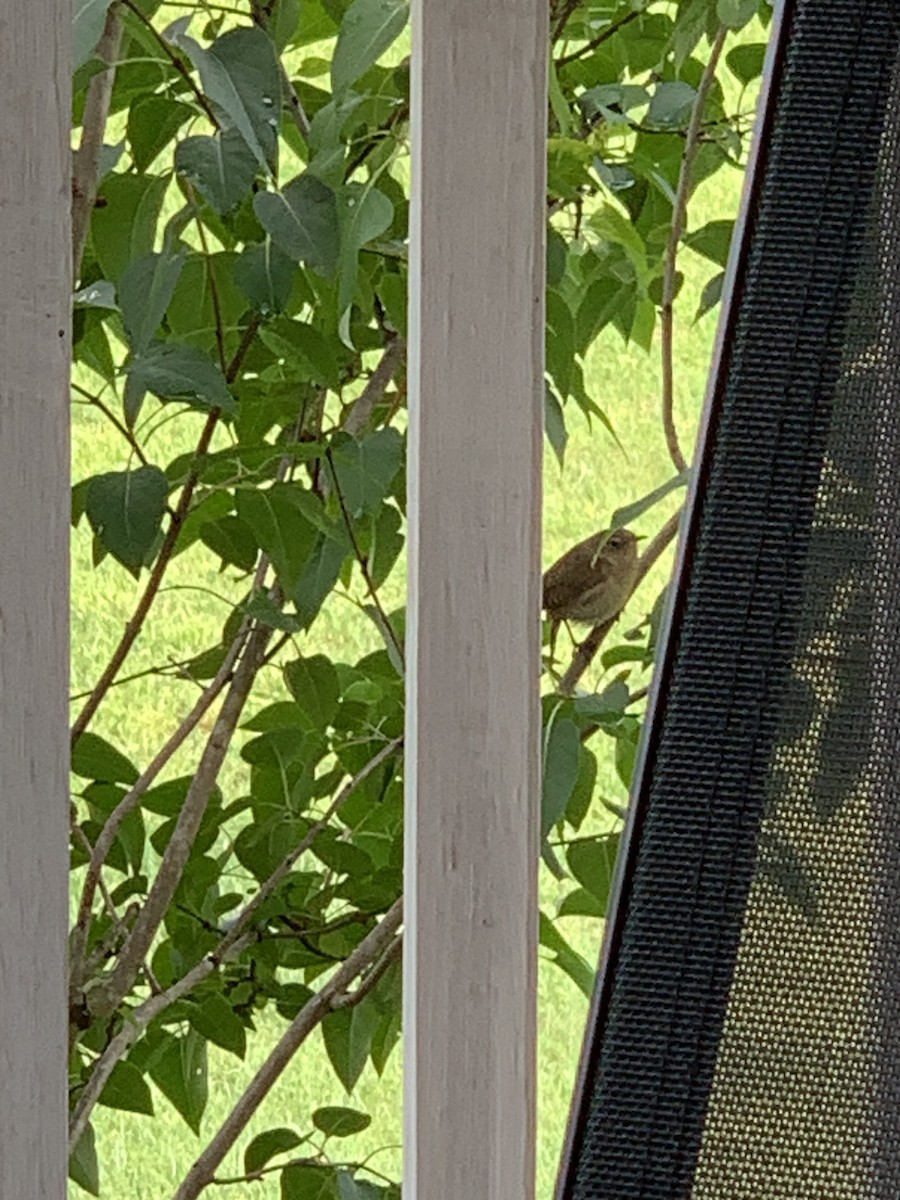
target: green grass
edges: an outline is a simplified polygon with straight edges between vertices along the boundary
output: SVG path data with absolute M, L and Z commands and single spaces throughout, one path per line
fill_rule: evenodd
M 624 452 L 600 425 L 590 428 L 572 406 L 568 412 L 571 437 L 562 474 L 548 447 L 544 472 L 544 563 L 548 563 L 571 544 L 603 524 L 613 510 L 643 495 L 673 475 L 659 420 L 660 373 L 658 347 L 649 357 L 608 332 L 599 338 L 586 363 L 587 389 L 613 421 Z M 281 1021 L 264 1013 L 245 1062 L 210 1048 L 211 1095 L 199 1140 L 159 1094 L 155 1120 L 101 1108 L 94 1110 L 104 1193 L 107 1200 L 163 1200 L 168 1197 L 280 1033 Z M 551 1197 L 586 1016 L 587 1002 L 560 970 L 544 962 L 540 972 L 538 1197 Z M 229 605 L 241 589 L 219 572 L 213 556 L 199 549 L 176 561 L 149 623 L 129 660 L 125 674 L 196 652 L 216 641 Z M 89 538 L 84 522 L 73 536 L 73 691 L 90 686 L 116 642 L 141 587 L 109 560 L 92 569 Z M 148 677 L 117 687 L 92 727 L 129 747 L 136 761 L 143 766 L 193 700 L 188 684 Z M 702 288 L 714 268 L 686 251 L 679 263 L 688 276 L 677 307 L 677 416 L 685 450 L 693 446 L 707 375 L 716 316 L 690 326 Z M 316 1106 L 348 1102 L 326 1060 L 318 1033 L 300 1052 L 253 1121 L 249 1134 L 280 1123 L 308 1128 L 308 1115 Z M 348 1159 L 359 1159 L 384 1146 L 372 1164 L 392 1177 L 401 1174 L 401 1055 L 397 1051 L 380 1081 L 369 1066 L 350 1104 L 373 1114 L 371 1129 L 344 1144 Z M 303 646 L 351 660 L 380 643 L 376 630 L 345 598 L 333 597 Z M 127 458 L 126 444 L 96 411 L 78 406 L 74 423 L 74 479 L 79 479 Z M 728 171 L 702 188 L 692 207 L 691 227 L 736 211 L 742 176 Z M 181 419 L 163 426 L 150 448 L 162 465 L 196 436 L 199 421 Z M 639 622 L 665 581 L 672 559 L 661 560 L 629 607 L 624 627 Z M 573 917 L 564 921 L 566 937 L 593 963 L 602 933 L 600 923 Z M 279 1193 L 276 1174 L 261 1184 L 215 1188 L 224 1200 L 250 1195 L 261 1200 L 275 1200 Z M 243 765 L 233 751 L 221 779 L 228 795 L 240 794 L 245 784 Z M 621 803 L 626 799 L 608 755 L 600 768 L 600 791 Z M 673 496 L 634 525 L 639 533 L 652 533 L 679 502 Z M 176 758 L 172 774 L 191 770 L 200 742 L 195 736 Z M 544 907 L 554 904 L 557 886 L 545 874 L 541 887 Z M 233 1152 L 219 1175 L 241 1173 L 241 1154 Z M 273 694 L 279 683 L 273 670 L 263 689 Z M 585 683 L 601 683 L 600 668 L 595 666 Z M 392 595 L 401 596 L 402 574 Z

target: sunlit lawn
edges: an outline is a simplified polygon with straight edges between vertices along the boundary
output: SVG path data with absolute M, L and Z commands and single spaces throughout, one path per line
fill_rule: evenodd
M 548 448 L 545 461 L 544 563 L 548 563 L 569 545 L 602 525 L 612 511 L 644 494 L 673 475 L 662 436 L 659 415 L 660 370 L 657 348 L 649 358 L 608 331 L 599 338 L 586 365 L 587 390 L 612 419 L 624 453 L 600 425 L 590 429 L 572 406 L 567 413 L 571 435 L 563 474 Z M 200 1140 L 157 1092 L 155 1120 L 99 1108 L 95 1115 L 104 1196 L 111 1200 L 165 1200 L 224 1116 L 282 1028 L 279 1018 L 264 1013 L 245 1062 L 210 1047 L 210 1099 Z M 176 562 L 124 674 L 191 654 L 214 643 L 239 587 L 218 572 L 214 556 L 198 548 Z M 540 983 L 538 1197 L 550 1199 L 586 1014 L 586 1000 L 556 966 L 542 965 Z M 73 689 L 88 688 L 106 661 L 140 589 L 126 573 L 109 561 L 91 569 L 89 536 L 84 524 L 74 533 Z M 137 763 L 145 764 L 193 699 L 189 685 L 147 677 L 118 687 L 93 726 L 118 744 L 127 743 Z M 684 447 L 692 447 L 704 391 L 716 315 L 691 326 L 702 287 L 716 268 L 685 251 L 680 263 L 689 275 L 677 309 L 677 411 Z M 249 1132 L 284 1124 L 308 1128 L 310 1111 L 322 1105 L 348 1103 L 315 1035 L 271 1093 Z M 401 1173 L 400 1136 L 401 1055 L 397 1051 L 381 1081 L 369 1066 L 350 1104 L 372 1113 L 372 1127 L 343 1145 L 348 1159 L 357 1160 L 384 1146 L 371 1163 L 395 1179 Z M 300 647 L 350 661 L 380 644 L 377 631 L 349 600 L 334 596 Z M 77 480 L 124 459 L 125 443 L 97 412 L 78 405 L 74 427 L 74 476 Z M 730 170 L 701 190 L 691 213 L 691 226 L 735 212 L 742 177 Z M 190 418 L 166 424 L 150 444 L 155 460 L 164 466 L 194 429 Z M 630 606 L 622 628 L 638 623 L 657 594 L 672 560 L 660 562 Z M 569 917 L 564 932 L 592 964 L 599 948 L 600 923 Z M 215 1188 L 223 1200 L 246 1195 L 271 1200 L 279 1196 L 277 1174 L 259 1184 Z M 637 532 L 652 533 L 679 502 L 674 496 L 636 523 Z M 610 759 L 601 764 L 599 789 L 610 799 L 625 800 Z M 241 761 L 232 752 L 222 781 L 227 795 L 239 794 L 244 782 Z M 186 773 L 196 759 L 196 739 L 176 758 L 174 773 Z M 557 886 L 546 876 L 541 884 L 545 908 L 553 905 Z M 241 1157 L 231 1154 L 219 1175 L 241 1174 Z M 391 599 L 402 599 L 402 572 L 398 572 Z M 278 686 L 278 676 L 271 671 L 270 695 Z M 599 683 L 599 667 L 586 682 Z

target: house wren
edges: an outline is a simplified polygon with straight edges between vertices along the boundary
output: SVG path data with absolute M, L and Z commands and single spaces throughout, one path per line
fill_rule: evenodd
M 568 620 L 596 625 L 616 617 L 627 601 L 635 584 L 638 569 L 637 538 L 630 530 L 618 529 L 610 533 L 606 531 L 595 534 L 574 546 L 547 570 L 543 577 L 543 607 L 552 623 L 551 646 L 561 621 Z

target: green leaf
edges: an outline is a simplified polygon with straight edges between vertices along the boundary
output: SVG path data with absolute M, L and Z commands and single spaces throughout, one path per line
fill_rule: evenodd
M 239 489 L 236 498 L 238 516 L 252 529 L 259 546 L 269 557 L 287 594 L 293 595 L 317 543 L 318 534 L 297 499 L 300 490 L 294 484 L 276 483 L 265 489 Z
M 648 123 L 659 128 L 676 128 L 686 124 L 690 117 L 697 93 L 689 84 L 680 80 L 659 82 L 654 89 L 647 115 Z
M 540 944 L 553 953 L 553 960 L 576 984 L 589 1000 L 592 996 L 594 984 L 594 973 L 586 962 L 569 944 L 547 916 L 542 911 L 540 915 L 539 936 Z
M 706 285 L 703 290 L 694 321 L 698 321 L 720 303 L 725 279 L 725 272 L 723 271 L 711 278 Z
M 153 343 L 143 351 L 132 358 L 127 367 L 126 404 L 133 409 L 147 391 L 164 400 L 182 400 L 204 410 L 218 408 L 231 416 L 237 408 L 220 368 L 203 350 L 174 342 Z
M 238 130 L 231 129 L 214 136 L 192 136 L 181 141 L 175 150 L 175 169 L 198 189 L 218 215 L 224 215 L 236 207 L 248 194 L 258 169 L 257 160 Z
M 207 1043 L 198 1033 L 191 1029 L 186 1035 L 168 1034 L 161 1053 L 152 1059 L 148 1068 L 150 1075 L 161 1091 L 180 1114 L 194 1133 L 199 1135 L 201 1120 L 207 1104 L 208 1090 Z
M 310 371 L 315 382 L 335 390 L 341 386 L 342 370 L 348 359 L 347 351 L 336 337 L 327 337 L 316 327 L 294 320 L 283 320 L 260 330 L 261 340 L 275 352 L 287 361 L 295 360 L 298 356 Z
M 347 332 L 349 310 L 356 288 L 359 252 L 363 247 L 383 234 L 392 225 L 394 214 L 393 204 L 385 194 L 372 186 L 352 183 L 343 187 L 338 194 L 338 215 L 340 230 L 340 271 L 338 304 L 342 319 L 341 338 L 347 346 L 351 345 Z
M 628 218 L 610 205 L 606 205 L 590 218 L 591 227 L 606 241 L 621 247 L 633 265 L 639 281 L 648 282 L 650 273 L 648 268 L 646 246 L 639 232 Z
M 111 0 L 74 0 L 73 11 L 73 29 L 72 72 L 76 71 L 89 60 L 104 30 L 107 12 L 110 6 Z
M 577 882 L 597 899 L 605 914 L 620 841 L 620 834 L 615 833 L 588 840 L 574 842 L 567 847 L 566 856 L 569 867 Z
M 344 1107 L 333 1106 L 319 1108 L 312 1113 L 312 1123 L 327 1136 L 342 1138 L 352 1136 L 368 1128 L 372 1120 L 370 1114 Z
M 289 302 L 295 274 L 295 265 L 293 260 L 272 243 L 270 238 L 264 242 L 246 246 L 234 266 L 234 280 L 255 310 L 264 316 L 282 312 Z
M 173 255 L 154 253 L 135 260 L 128 265 L 119 282 L 118 294 L 123 323 L 132 350 L 138 354 L 148 347 L 162 320 L 172 298 L 185 261 L 185 254 Z
M 230 564 L 245 572 L 251 572 L 256 564 L 258 547 L 252 531 L 245 521 L 231 513 L 215 521 L 205 522 L 199 533 L 200 541 L 221 558 L 223 564 Z
M 249 1175 L 259 1171 L 275 1156 L 295 1148 L 304 1140 L 292 1130 L 283 1127 L 267 1130 L 254 1137 L 244 1151 L 244 1172 Z
M 137 569 L 143 564 L 160 531 L 168 497 L 168 481 L 163 471 L 153 466 L 143 466 L 133 471 L 113 472 L 93 477 L 88 491 L 85 511 L 91 525 L 104 548 L 126 567 Z
M 341 246 L 341 240 L 336 195 L 330 187 L 314 176 L 306 173 L 289 182 L 280 193 L 260 192 L 254 198 L 253 207 L 258 219 L 277 246 L 294 261 L 305 263 L 329 275 L 333 274 L 338 264 Z
M 710 222 L 684 237 L 684 244 L 711 261 L 723 268 L 727 265 L 734 227 L 734 220 L 724 219 Z
M 767 43 L 753 43 L 738 46 L 731 50 L 726 57 L 726 63 L 729 69 L 744 87 L 761 77 L 767 50 Z
M 71 772 L 83 778 L 111 783 L 133 784 L 139 778 L 139 772 L 133 763 L 105 739 L 90 731 L 85 731 L 74 743 L 71 759 Z
M 571 916 L 584 916 L 596 919 L 602 919 L 605 915 L 605 907 L 594 895 L 583 888 L 578 888 L 566 895 L 558 909 L 558 916 L 562 917 Z
M 309 657 L 300 657 L 285 665 L 284 674 L 289 689 L 306 718 L 307 727 L 311 729 L 325 729 L 331 722 L 337 711 L 340 698 L 340 688 L 337 672 L 331 660 L 322 654 Z
M 207 51 L 185 34 L 176 33 L 172 40 L 186 52 L 199 71 L 205 95 L 222 114 L 227 125 L 238 132 L 259 164 L 264 167 L 274 165 L 281 109 L 281 75 L 273 42 L 259 26 L 243 26 L 221 35 Z
M 346 89 L 362 76 L 393 43 L 405 27 L 408 17 L 408 0 L 353 0 L 343 17 L 334 50 L 331 69 L 332 90 L 336 93 Z
M 545 838 L 565 812 L 578 776 L 581 745 L 578 728 L 571 719 L 551 717 L 544 741 L 543 753 L 541 837 Z
M 691 474 L 690 469 L 686 468 L 642 498 L 615 511 L 611 516 L 609 528 L 614 529 L 625 528 L 632 522 L 648 511 L 673 491 L 681 487 L 686 487 L 690 480 Z
M 720 22 L 732 30 L 743 28 L 756 15 L 759 5 L 759 0 L 717 0 L 717 14 Z
M 200 1004 L 191 1005 L 189 1018 L 192 1027 L 206 1039 L 243 1059 L 246 1052 L 246 1031 L 244 1025 L 231 1006 L 219 993 L 213 993 Z
M 308 1164 L 295 1164 L 286 1167 L 281 1174 L 281 1200 L 338 1200 L 335 1168 Z
M 132 1063 L 123 1059 L 116 1064 L 99 1098 L 100 1103 L 112 1108 L 154 1116 L 154 1109 L 151 1091 L 140 1070 Z
M 375 587 L 379 587 L 385 582 L 401 553 L 405 542 L 402 530 L 402 516 L 392 504 L 383 504 L 379 510 L 375 520 L 371 547 L 368 555 L 370 576 Z
M 104 280 L 98 280 L 93 283 L 74 293 L 72 297 L 73 309 L 95 309 L 114 310 L 118 309 L 115 286 L 111 282 Z
M 275 0 L 274 4 L 267 22 L 267 29 L 279 51 L 283 51 L 291 42 L 297 33 L 301 15 L 301 0 Z
M 112 174 L 102 183 L 101 192 L 103 204 L 94 209 L 91 219 L 91 242 L 99 265 L 106 279 L 116 282 L 129 264 L 135 259 L 152 252 L 155 246 L 157 224 L 164 197 L 170 182 L 169 175 L 155 176 L 127 174 Z
M 97 1157 L 94 1130 L 89 1123 L 68 1159 L 68 1176 L 83 1189 L 93 1196 L 100 1196 L 99 1166 Z
M 158 94 L 149 94 L 137 98 L 129 109 L 127 128 L 128 139 L 134 163 L 139 172 L 144 173 L 175 136 L 183 124 L 196 114 L 191 106 Z
M 403 457 L 403 443 L 401 435 L 392 426 L 378 430 L 359 441 L 347 434 L 338 434 L 333 441 L 330 457 L 344 501 L 351 516 L 356 518 L 377 508 L 382 502 L 402 465 Z
M 351 1008 L 340 1009 L 327 1015 L 321 1026 L 326 1052 L 334 1070 L 348 1094 L 352 1093 L 361 1075 L 370 1051 L 372 1039 L 380 1023 L 380 1015 L 370 996 Z

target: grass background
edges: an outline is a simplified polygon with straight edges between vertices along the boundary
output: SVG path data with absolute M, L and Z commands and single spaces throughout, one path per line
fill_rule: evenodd
M 599 423 L 591 428 L 571 404 L 567 410 L 570 438 L 563 472 L 547 446 L 544 470 L 544 564 L 549 564 L 571 544 L 604 525 L 611 512 L 665 482 L 672 474 L 659 419 L 660 373 L 658 340 L 649 357 L 608 330 L 598 338 L 584 366 L 587 389 L 612 420 L 623 450 Z M 105 1200 L 163 1200 L 169 1196 L 284 1028 L 273 1011 L 261 1015 L 244 1062 L 210 1046 L 210 1101 L 199 1140 L 158 1092 L 154 1119 L 97 1107 L 94 1115 Z M 400 1177 L 402 1054 L 398 1048 L 380 1081 L 369 1065 L 349 1101 L 327 1061 L 317 1032 L 284 1074 L 218 1175 L 240 1175 L 242 1148 L 253 1134 L 279 1124 L 309 1129 L 309 1114 L 318 1106 L 347 1103 L 370 1113 L 374 1121 L 365 1133 L 344 1142 L 342 1151 L 351 1162 L 372 1155 L 372 1166 L 394 1178 Z M 173 564 L 149 622 L 126 665 L 124 676 L 192 654 L 214 643 L 241 585 L 219 572 L 215 557 L 199 545 Z M 556 966 L 542 962 L 539 989 L 539 1077 L 538 1198 L 551 1198 L 587 1012 L 586 999 Z M 84 521 L 73 533 L 72 688 L 75 693 L 90 687 L 110 655 L 142 587 L 110 560 L 92 568 L 90 534 Z M 195 699 L 190 684 L 146 676 L 117 686 L 91 727 L 128 749 L 142 767 Z M 692 325 L 703 286 L 717 268 L 686 250 L 678 261 L 687 278 L 676 307 L 676 412 L 684 449 L 693 447 L 704 394 L 717 312 Z M 350 662 L 380 645 L 379 634 L 352 602 L 364 596 L 355 579 L 348 596 L 334 595 L 300 645 L 303 653 L 321 652 Z M 128 446 L 97 410 L 77 402 L 73 422 L 73 480 L 127 461 Z M 742 174 L 728 168 L 700 188 L 691 206 L 690 229 L 737 212 Z M 148 443 L 151 459 L 162 466 L 196 440 L 203 417 L 183 416 L 160 425 Z M 659 563 L 629 606 L 622 629 L 637 623 L 650 608 L 671 567 L 671 553 Z M 599 950 L 601 924 L 585 918 L 566 918 L 561 927 L 574 946 L 593 964 Z M 277 1173 L 260 1183 L 216 1187 L 215 1195 L 230 1200 L 247 1195 L 272 1200 L 279 1196 Z M 626 798 L 613 768 L 611 741 L 600 747 L 599 790 L 621 804 Z M 170 775 L 190 772 L 213 712 L 173 761 Z M 244 768 L 233 747 L 221 779 L 227 798 L 243 794 Z M 679 503 L 676 495 L 634 523 L 637 533 L 652 534 Z M 250 711 L 271 699 L 281 688 L 275 668 L 264 675 Z M 404 565 L 401 561 L 384 595 L 389 604 L 403 601 Z M 559 895 L 556 883 L 542 872 L 541 905 L 550 912 Z M 584 682 L 600 685 L 603 673 L 596 665 Z M 749 40 L 762 40 L 758 29 L 746 33 Z M 84 1195 L 73 1183 L 70 1197 Z

